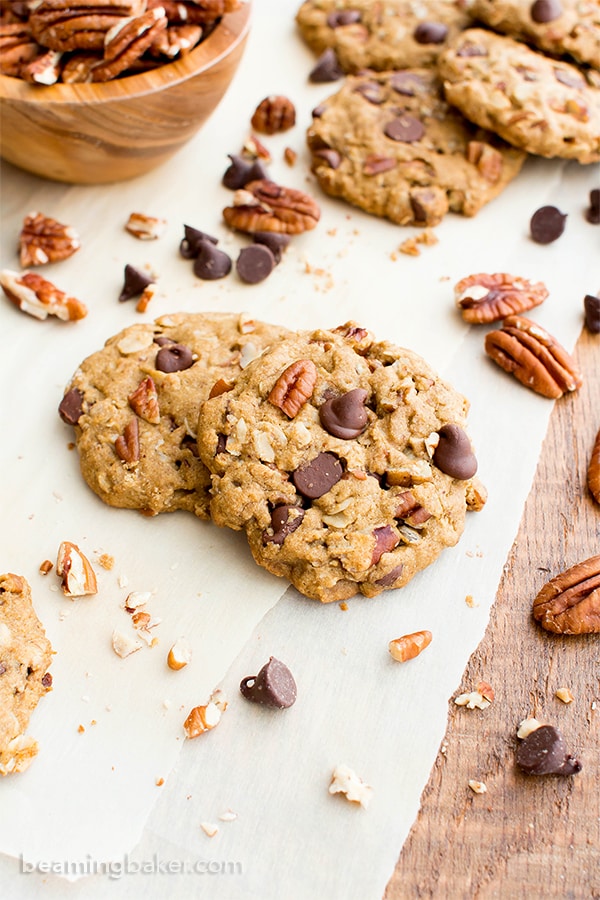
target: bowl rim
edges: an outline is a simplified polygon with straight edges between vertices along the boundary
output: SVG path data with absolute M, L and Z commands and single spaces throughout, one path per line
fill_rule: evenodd
M 225 14 L 209 36 L 190 52 L 180 59 L 162 65 L 144 72 L 106 82 L 74 84 L 34 85 L 16 77 L 0 75 L 0 100 L 6 100 L 44 104 L 48 103 L 65 104 L 81 103 L 90 104 L 139 98 L 173 86 L 192 77 L 200 75 L 231 53 L 246 39 L 250 25 L 252 0 L 241 0 L 241 6 L 235 11 Z

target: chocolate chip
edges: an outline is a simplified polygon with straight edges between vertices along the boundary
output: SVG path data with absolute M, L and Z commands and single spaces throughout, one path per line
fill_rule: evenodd
M 559 0 L 537 0 L 530 6 L 530 14 L 533 21 L 541 24 L 553 21 L 562 15 L 563 10 Z
M 456 56 L 466 58 L 470 57 L 487 56 L 488 54 L 487 49 L 483 46 L 474 44 L 467 41 L 456 51 Z
M 394 141 L 401 142 L 412 143 L 421 139 L 425 133 L 425 128 L 422 122 L 418 119 L 407 113 L 402 113 L 386 124 L 384 131 L 385 135 Z
M 143 272 L 127 264 L 124 271 L 124 284 L 118 299 L 120 303 L 140 295 L 148 285 L 153 283 L 153 279 Z
M 184 224 L 184 233 L 185 235 L 180 244 L 179 251 L 181 256 L 186 259 L 194 259 L 198 256 L 200 243 L 204 241 L 209 241 L 215 245 L 218 244 L 218 239 L 202 231 Z
M 274 256 L 270 249 L 264 244 L 256 243 L 248 247 L 243 248 L 240 252 L 236 262 L 236 268 L 238 275 L 243 282 L 250 284 L 256 284 L 266 279 L 272 272 L 276 264 Z
M 226 451 L 227 437 L 224 433 L 218 433 L 217 437 L 217 441 L 216 454 L 217 455 Z
M 335 170 L 338 168 L 341 162 L 342 158 L 340 153 L 332 148 L 323 148 L 313 152 L 313 155 L 319 159 L 323 159 L 327 163 L 329 167 Z
M 60 417 L 65 423 L 73 426 L 77 424 L 83 412 L 82 406 L 83 396 L 82 392 L 76 388 L 71 388 L 64 396 L 59 405 L 58 410 Z
M 530 231 L 532 239 L 537 243 L 542 244 L 547 244 L 553 242 L 561 236 L 564 230 L 566 222 L 567 214 L 563 214 L 559 209 L 553 206 L 543 206 L 534 213 L 530 221 Z
M 439 470 L 448 475 L 459 480 L 469 480 L 477 470 L 477 461 L 473 453 L 469 438 L 463 429 L 455 424 L 448 424 L 441 427 L 438 432 L 439 436 L 439 441 L 433 455 L 433 462 Z
M 393 586 L 398 581 L 402 574 L 403 568 L 403 564 L 399 564 L 382 577 L 376 580 L 375 584 L 388 588 Z
M 228 154 L 231 161 L 230 165 L 226 170 L 222 179 L 222 184 L 229 189 L 236 190 L 245 187 L 245 185 L 254 180 L 260 180 L 268 178 L 268 173 L 262 163 L 257 160 L 251 162 L 238 155 Z
M 414 30 L 413 36 L 416 41 L 421 44 L 442 44 L 448 35 L 448 27 L 442 23 L 434 22 L 420 22 Z
M 283 252 L 289 244 L 290 240 L 290 235 L 275 232 L 259 231 L 253 233 L 253 240 L 255 243 L 262 244 L 268 247 L 273 255 L 276 265 L 281 261 Z
M 589 332 L 595 334 L 600 333 L 600 297 L 588 294 L 584 298 L 585 324 Z
M 0 663 L 0 675 L 3 675 L 7 670 L 4 664 Z
M 333 11 L 328 14 L 326 21 L 328 26 L 333 29 L 356 23 L 361 21 L 361 11 L 353 9 L 349 9 L 347 10 Z
M 585 86 L 585 82 L 578 74 L 573 71 L 555 67 L 554 70 L 554 75 L 557 81 L 569 87 L 580 89 Z
M 385 96 L 381 85 L 377 82 L 363 82 L 353 89 L 353 93 L 357 93 L 363 96 L 365 100 L 375 105 L 378 105 L 384 102 Z
M 317 499 L 327 492 L 341 479 L 343 472 L 341 464 L 337 457 L 329 452 L 322 452 L 316 457 L 296 470 L 292 475 L 292 481 L 299 492 L 308 499 Z
M 220 250 L 208 241 L 201 241 L 199 244 L 199 250 L 198 255 L 194 262 L 193 269 L 195 275 L 202 280 L 216 280 L 225 277 L 231 271 L 232 265 L 231 259 L 224 251 Z
M 166 336 L 162 335 L 156 335 L 153 342 L 162 347 L 163 346 L 178 343 L 170 338 Z
M 593 224 L 600 224 L 600 189 L 591 189 L 589 197 L 590 205 L 585 214 L 587 221 Z
M 263 666 L 256 676 L 250 676 L 243 679 L 240 684 L 240 690 L 243 696 L 252 702 L 268 707 L 282 709 L 291 707 L 297 699 L 297 689 L 295 681 L 288 667 L 274 657 L 270 657 L 269 662 Z
M 156 370 L 166 373 L 171 373 L 184 370 L 190 368 L 194 363 L 192 351 L 185 345 L 176 343 L 163 346 L 157 353 L 155 363 Z
M 395 73 L 390 77 L 389 84 L 394 91 L 404 96 L 414 96 L 422 90 L 424 86 L 423 79 L 418 75 L 409 71 L 401 71 Z
M 343 77 L 344 74 L 338 62 L 336 54 L 332 48 L 327 48 L 317 60 L 316 64 L 309 74 L 308 79 L 313 83 L 324 83 L 336 81 Z
M 348 440 L 358 437 L 366 428 L 368 420 L 367 412 L 364 405 L 367 397 L 367 390 L 357 388 L 336 398 L 329 399 L 319 407 L 319 416 L 321 424 L 326 431 L 335 437 Z
M 51 673 L 48 672 L 44 674 L 41 680 L 41 685 L 48 689 L 52 686 L 53 680 Z
M 311 114 L 313 118 L 321 118 L 324 113 L 326 109 L 326 104 L 319 104 L 313 109 Z
M 297 529 L 300 525 L 304 517 L 304 511 L 299 507 L 284 504 L 274 508 L 271 513 L 271 526 L 273 530 L 272 536 L 267 530 L 263 534 L 263 544 L 272 543 L 278 545 L 282 545 L 286 537 Z
M 576 758 L 567 753 L 562 736 L 553 725 L 541 725 L 521 741 L 517 749 L 516 758 L 517 765 L 527 775 L 571 775 L 581 771 L 582 765 Z

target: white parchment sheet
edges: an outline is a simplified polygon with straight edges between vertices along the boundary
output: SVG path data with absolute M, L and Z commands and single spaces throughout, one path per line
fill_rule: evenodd
M 18 268 L 16 240 L 25 213 L 38 209 L 76 227 L 83 247 L 74 257 L 40 272 L 89 305 L 88 318 L 73 324 L 34 321 L 4 301 L 0 306 L 3 330 L 0 569 L 25 575 L 56 654 L 52 667 L 55 688 L 39 705 L 28 729 L 40 742 L 40 754 L 25 774 L 0 780 L 0 894 L 9 897 L 206 897 L 212 900 L 380 897 L 414 817 L 445 728 L 448 699 L 458 686 L 467 659 L 480 640 L 532 478 L 553 403 L 528 392 L 491 363 L 482 352 L 485 329 L 465 326 L 454 307 L 452 285 L 470 273 L 504 271 L 547 283 L 551 296 L 530 315 L 572 349 L 582 324 L 583 297 L 600 289 L 599 232 L 583 219 L 589 191 L 598 184 L 598 168 L 533 159 L 506 192 L 472 220 L 450 216 L 434 230 L 440 242 L 415 258 L 394 252 L 415 229 L 401 229 L 322 196 L 308 171 L 304 137 L 311 110 L 336 87 L 306 82 L 314 58 L 296 35 L 292 0 L 257 0 L 246 54 L 226 99 L 203 130 L 176 158 L 148 176 L 116 186 L 73 187 L 46 182 L 2 164 L 2 268 Z M 401 591 L 348 602 L 348 610 L 312 603 L 254 565 L 242 537 L 180 513 L 150 518 L 104 506 L 82 482 L 70 431 L 55 412 L 64 387 L 79 362 L 123 326 L 187 309 L 238 311 L 294 328 L 334 326 L 354 317 L 377 334 L 418 351 L 471 399 L 470 430 L 490 499 L 482 512 L 470 515 L 462 541 Z M 287 94 L 296 104 L 299 119 L 293 131 L 265 140 L 273 154 L 272 177 L 282 183 L 308 190 L 322 203 L 322 219 L 315 231 L 293 239 L 282 263 L 261 286 L 244 286 L 234 274 L 218 283 L 199 282 L 177 251 L 185 223 L 217 235 L 233 258 L 246 241 L 223 228 L 220 212 L 231 196 L 219 183 L 230 153 L 240 152 L 256 103 L 270 93 Z M 241 677 L 256 673 L 272 654 L 289 665 L 298 683 L 298 702 L 284 713 L 248 705 L 237 691 Z M 37 568 L 65 539 L 76 542 L 94 563 L 100 581 L 97 597 L 65 600 L 54 572 L 43 578 Z M 122 602 L 132 590 L 152 592 L 148 610 L 163 620 L 154 631 L 160 642 L 122 661 L 112 652 L 112 629 L 131 627 Z M 125 263 L 155 267 L 160 291 L 144 316 L 117 302 Z M 204 702 L 220 682 L 230 702 L 218 729 L 185 743 L 181 724 L 191 706 Z M 344 761 L 373 786 L 373 801 L 365 811 L 327 793 L 331 770 Z M 529 216 L 547 202 L 569 214 L 561 240 L 543 248 L 528 239 Z M 400 667 L 386 653 L 389 639 L 427 627 L 434 642 L 419 659 Z M 167 232 L 158 242 L 137 242 L 122 227 L 133 210 L 166 218 Z M 168 647 L 182 634 L 194 645 L 193 663 L 177 674 L 164 665 Z M 286 145 L 299 152 L 294 168 L 282 161 Z M 111 571 L 97 565 L 101 553 L 115 557 Z M 209 839 L 199 823 L 217 823 L 219 832 Z M 527 616 L 532 597 L 523 584 L 522 611 Z M 61 877 L 97 871 L 69 883 Z M 219 819 L 229 809 L 237 818 Z

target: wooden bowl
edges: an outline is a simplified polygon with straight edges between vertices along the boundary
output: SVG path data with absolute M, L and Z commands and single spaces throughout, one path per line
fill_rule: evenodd
M 13 164 L 37 175 L 62 182 L 92 184 L 120 181 L 145 173 L 167 160 L 193 136 L 215 108 L 225 93 L 240 61 L 249 29 L 250 3 L 244 3 L 236 12 L 225 15 L 209 37 L 182 59 L 144 73 L 98 84 L 58 84 L 50 86 L 35 86 L 16 78 L 0 75 L 0 155 Z

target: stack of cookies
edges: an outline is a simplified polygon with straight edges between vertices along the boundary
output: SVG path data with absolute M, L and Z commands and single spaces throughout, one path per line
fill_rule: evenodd
M 469 0 L 431 0 L 425 5 L 406 0 L 305 0 L 296 17 L 306 43 L 318 53 L 335 54 L 335 71 L 348 73 L 342 88 L 313 111 L 313 122 L 307 133 L 313 169 L 324 192 L 400 224 L 436 225 L 448 210 L 472 216 L 516 176 L 528 154 L 569 159 L 588 164 L 600 161 L 600 2 L 596 0 Z
M 181 313 L 125 329 L 82 363 L 68 385 L 58 411 L 63 420 L 74 427 L 83 476 L 94 492 L 107 504 L 154 514 L 183 508 L 223 526 L 245 531 L 255 561 L 274 574 L 286 577 L 305 596 L 325 602 L 349 598 L 359 592 L 370 597 L 388 588 L 399 588 L 461 538 L 467 510 L 482 508 L 486 493 L 475 476 L 477 464 L 466 429 L 468 402 L 414 353 L 377 339 L 354 322 L 329 330 L 293 332 L 232 313 Z

